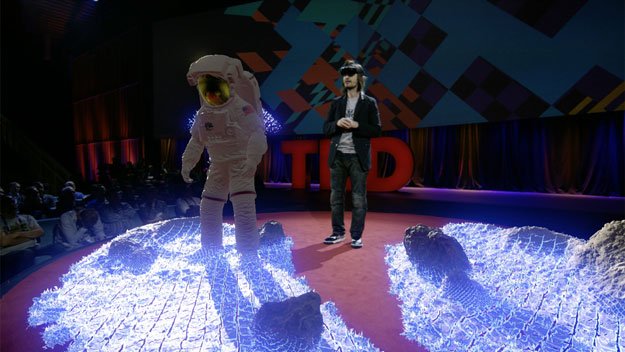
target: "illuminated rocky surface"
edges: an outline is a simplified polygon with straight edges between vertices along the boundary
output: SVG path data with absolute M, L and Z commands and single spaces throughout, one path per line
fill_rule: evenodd
M 505 229 L 486 224 L 449 224 L 440 229 L 443 233 L 454 238 L 461 244 L 472 268 L 467 272 L 456 270 L 451 271 L 431 270 L 428 266 L 411 262 L 403 244 L 387 246 L 386 262 L 391 283 L 391 292 L 400 299 L 405 335 L 432 351 L 526 351 L 622 351 L 625 346 L 625 305 L 622 299 L 625 279 L 622 274 L 625 261 L 625 221 L 608 223 L 587 242 L 570 236 L 535 227 L 526 227 Z
M 266 336 L 254 326 L 256 314 L 264 303 L 282 301 L 311 292 L 304 278 L 295 276 L 291 255 L 292 239 L 273 235 L 282 225 L 274 224 L 267 228 L 267 242 L 262 245 L 257 260 L 242 259 L 234 249 L 234 226 L 224 224 L 224 250 L 214 252 L 205 251 L 200 246 L 198 217 L 166 221 L 141 227 L 123 234 L 73 265 L 61 279 L 62 286 L 44 292 L 36 298 L 29 311 L 29 325 L 34 326 L 44 325 L 43 341 L 46 347 L 68 344 L 69 351 L 300 351 L 378 351 L 367 339 L 347 328 L 333 302 L 322 303 L 320 309 L 324 328 L 319 338 L 293 339 L 278 335 Z M 314 331 L 318 325 L 315 315 L 312 326 Z

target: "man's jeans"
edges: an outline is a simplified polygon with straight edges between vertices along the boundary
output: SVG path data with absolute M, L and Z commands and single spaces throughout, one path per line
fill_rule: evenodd
M 352 239 L 358 239 L 362 236 L 367 208 L 366 187 L 366 183 L 368 172 L 362 170 L 356 154 L 345 154 L 338 152 L 330 170 L 331 176 L 331 192 L 330 199 L 332 215 L 332 222 L 333 234 L 341 235 L 345 235 L 344 220 L 344 210 L 346 181 L 349 176 L 351 183 L 352 205 L 352 218 L 350 230 Z

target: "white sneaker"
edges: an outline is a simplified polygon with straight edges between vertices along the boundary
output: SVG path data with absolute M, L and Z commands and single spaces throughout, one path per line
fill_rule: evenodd
M 361 248 L 363 245 L 362 239 L 359 238 L 359 239 L 352 240 L 351 243 L 352 248 Z

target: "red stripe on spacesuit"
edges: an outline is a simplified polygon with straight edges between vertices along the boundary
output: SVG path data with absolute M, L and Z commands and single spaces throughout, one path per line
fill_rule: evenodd
M 203 195 L 202 198 L 203 198 L 216 201 L 226 202 L 226 199 L 224 199 L 213 197 Z
M 257 194 L 253 191 L 240 191 L 242 192 L 237 192 L 233 193 L 230 195 L 231 197 L 239 195 L 250 194 L 255 194 L 253 195 Z
M 248 115 L 254 113 L 254 109 L 253 107 L 249 105 L 244 105 L 242 109 L 245 115 Z

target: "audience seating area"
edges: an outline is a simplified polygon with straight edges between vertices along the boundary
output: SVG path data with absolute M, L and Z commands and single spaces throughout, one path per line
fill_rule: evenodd
M 96 186 L 122 194 L 129 190 L 128 198 L 124 197 L 121 201 L 127 202 L 134 211 L 132 219 L 128 220 L 128 215 L 124 217 L 125 224 L 132 223 L 132 227 L 156 221 L 170 219 L 176 217 L 176 201 L 182 193 L 183 184 L 166 180 L 154 180 L 153 183 L 136 182 L 126 182 L 108 187 L 104 187 L 100 184 L 85 185 L 84 189 L 90 191 Z M 34 252 L 34 259 L 25 261 L 27 268 L 19 271 L 18 266 L 12 269 L 7 266 L 8 272 L 3 271 L 2 283 L 2 293 L 4 293 L 31 272 L 44 265 L 51 260 L 82 247 L 69 249 L 57 242 L 57 234 L 60 223 L 60 214 L 68 209 L 84 209 L 88 202 L 95 201 L 87 199 L 88 194 L 80 194 L 86 198 L 77 201 L 75 206 L 59 208 L 61 196 L 53 195 L 56 200 L 56 210 L 44 212 L 42 211 L 39 216 L 35 216 L 37 222 L 45 232 L 37 240 L 38 245 L 30 251 Z M 101 242 L 107 241 L 119 234 L 119 230 L 125 231 L 114 225 L 119 224 L 115 221 L 117 214 L 108 212 L 109 217 L 113 215 L 112 225 L 117 231 L 107 232 L 106 227 L 107 223 L 103 217 L 102 208 L 107 214 L 109 194 L 106 194 L 107 203 L 98 203 L 92 206 L 98 210 L 99 216 L 105 227 L 104 231 L 107 238 Z M 149 202 L 146 196 L 148 189 L 156 190 L 157 198 L 161 204 L 158 208 L 149 208 L 148 212 L 141 213 L 142 207 Z M 5 193 L 3 189 L 2 194 L 15 199 L 9 192 Z M 35 213 L 19 212 L 18 214 L 30 215 Z M 150 218 L 154 214 L 163 214 L 156 218 Z M 90 243 L 82 243 L 83 247 Z M 162 211 L 163 205 L 165 210 L 164 215 Z M 18 190 L 17 194 L 23 193 Z M 126 225 L 124 228 L 129 229 Z
M 2 284 L 2 295 L 7 291 L 24 277 L 33 271 L 59 256 L 67 254 L 72 251 L 53 251 L 55 240 L 54 231 L 59 222 L 59 218 L 47 218 L 37 220 L 37 221 L 44 231 L 44 235 L 38 239 L 38 246 L 32 267 L 25 270 L 13 277 L 6 278 Z M 165 217 L 167 219 L 176 218 L 175 205 L 168 205 Z M 102 242 L 110 241 L 111 237 Z M 136 220 L 140 221 L 138 215 Z

